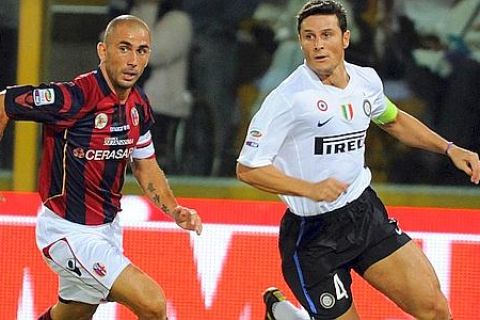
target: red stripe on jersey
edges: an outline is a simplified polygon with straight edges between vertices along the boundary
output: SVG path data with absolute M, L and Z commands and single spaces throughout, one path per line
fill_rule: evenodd
M 70 97 L 70 93 L 65 86 L 66 85 L 60 85 L 59 87 L 62 93 L 64 101 L 62 108 L 61 107 L 60 112 L 64 112 L 65 113 L 69 111 L 72 106 L 72 98 Z

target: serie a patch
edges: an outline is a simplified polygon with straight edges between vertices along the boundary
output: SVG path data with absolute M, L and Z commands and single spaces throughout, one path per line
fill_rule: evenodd
M 44 89 L 35 89 L 33 92 L 33 99 L 35 106 L 41 106 L 46 105 L 53 104 L 55 100 L 55 93 L 53 88 L 46 88 Z

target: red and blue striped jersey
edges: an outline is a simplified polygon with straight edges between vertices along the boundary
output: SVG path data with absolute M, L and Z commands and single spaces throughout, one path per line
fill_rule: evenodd
M 111 222 L 120 210 L 120 201 L 127 163 L 132 157 L 139 158 L 154 157 L 154 152 L 149 130 L 153 123 L 152 109 L 145 94 L 139 87 L 132 88 L 126 103 L 122 104 L 108 86 L 99 68 L 98 70 L 82 75 L 70 82 L 42 84 L 38 86 L 17 86 L 8 88 L 5 97 L 7 115 L 14 120 L 30 120 L 43 123 L 43 144 L 39 178 L 39 193 L 45 205 L 60 216 L 72 222 L 88 225 L 97 225 Z

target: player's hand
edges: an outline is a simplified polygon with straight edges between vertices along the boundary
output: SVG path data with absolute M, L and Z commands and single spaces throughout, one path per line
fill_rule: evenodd
M 199 235 L 201 234 L 202 230 L 202 224 L 200 216 L 197 214 L 196 210 L 188 208 L 181 206 L 177 206 L 172 213 L 174 218 L 177 225 L 184 229 L 194 231 Z
M 480 168 L 479 155 L 476 153 L 460 147 L 454 145 L 448 150 L 447 154 L 455 166 L 459 169 L 463 171 L 469 176 L 472 183 L 479 184 L 480 180 Z
M 333 178 L 329 178 L 318 183 L 314 183 L 312 188 L 311 193 L 308 197 L 313 200 L 318 201 L 325 201 L 330 202 L 335 200 L 343 193 L 347 190 L 348 184 L 339 181 Z

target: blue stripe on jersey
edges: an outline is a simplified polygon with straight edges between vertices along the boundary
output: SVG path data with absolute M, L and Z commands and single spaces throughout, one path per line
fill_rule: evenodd
M 50 175 L 50 184 L 48 194 L 49 198 L 63 194 L 62 193 L 63 183 L 65 174 L 64 165 L 64 156 L 65 139 L 63 138 L 65 131 L 63 131 L 54 133 L 55 137 L 54 141 L 53 152 Z
M 80 87 L 71 83 L 68 83 L 73 85 L 67 85 L 65 87 L 70 94 L 71 104 L 69 112 L 68 110 L 69 117 L 78 114 L 84 106 L 85 102 L 85 97 Z M 64 99 L 63 97 L 62 95 L 62 99 Z
M 117 175 L 118 167 L 122 164 L 121 161 L 105 161 L 105 165 L 103 173 L 103 178 L 101 181 L 102 197 L 103 201 L 104 223 L 108 223 L 112 222 L 118 210 L 112 202 L 111 191 L 114 183 L 115 183 Z M 114 105 L 114 109 L 115 111 L 112 116 L 112 127 L 120 126 L 128 122 L 126 120 L 125 106 Z M 110 137 L 117 137 L 121 139 L 128 139 L 128 134 L 124 132 L 113 132 Z M 114 147 L 110 147 L 109 150 L 114 150 Z M 122 177 L 124 174 L 122 172 Z
M 296 266 L 297 272 L 302 289 L 302 290 L 307 301 L 310 313 L 317 313 L 317 311 L 314 303 L 312 298 L 308 293 L 305 288 L 305 281 L 303 275 L 303 270 L 302 270 L 297 250 L 296 249 L 293 258 Z M 304 217 L 302 217 L 302 221 L 301 221 L 299 234 L 297 240 L 296 245 L 297 249 L 303 237 L 303 235 L 305 227 L 305 221 L 306 221 Z
M 98 68 L 95 72 L 95 77 L 99 86 L 99 87 L 104 95 L 106 96 L 110 95 L 111 91 L 102 73 L 100 68 Z
M 103 178 L 101 182 L 102 188 L 103 207 L 104 217 L 104 223 L 109 223 L 113 221 L 117 212 L 117 209 L 112 202 L 112 199 L 110 190 L 112 190 L 112 187 L 115 182 L 116 173 L 121 162 L 122 161 L 105 161 L 105 165 L 103 174 Z
M 65 203 L 67 204 L 65 210 L 65 218 L 70 221 L 81 224 L 85 224 L 86 220 L 86 199 L 85 174 L 88 161 L 86 158 L 81 158 L 73 156 L 73 149 L 78 146 L 83 147 L 88 147 L 90 144 L 94 126 L 83 126 L 81 134 L 72 130 L 67 132 L 68 136 L 67 141 L 75 141 L 76 146 L 68 146 L 66 168 L 67 180 L 65 193 Z M 91 113 L 81 120 L 93 123 L 95 114 Z M 70 136 L 74 134 L 74 138 Z

